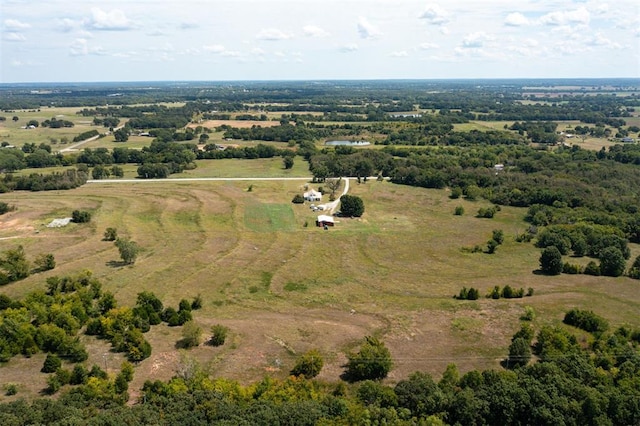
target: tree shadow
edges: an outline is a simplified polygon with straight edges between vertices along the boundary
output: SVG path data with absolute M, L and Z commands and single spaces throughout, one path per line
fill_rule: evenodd
M 111 260 L 111 261 L 106 262 L 106 266 L 113 268 L 120 268 L 128 265 L 126 262 L 122 261 Z

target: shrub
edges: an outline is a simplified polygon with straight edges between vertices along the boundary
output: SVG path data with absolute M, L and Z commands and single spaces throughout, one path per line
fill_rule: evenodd
M 191 303 L 191 309 L 194 310 L 198 310 L 202 308 L 203 304 L 203 300 L 201 295 L 197 295 L 193 300 Z
M 40 371 L 44 373 L 54 373 L 57 369 L 61 367 L 62 364 L 60 359 L 57 355 L 49 353 L 46 358 Z
M 107 227 L 104 233 L 103 240 L 104 241 L 115 241 L 117 238 L 117 228 Z
M 485 208 L 480 208 L 477 213 L 476 217 L 481 218 L 493 218 L 498 209 L 495 205 L 491 207 Z
M 533 307 L 529 306 L 525 306 L 524 308 L 525 310 L 524 314 L 520 317 L 520 320 L 525 321 L 533 321 L 535 318 L 535 311 Z
M 581 329 L 591 333 L 604 333 L 608 328 L 608 322 L 603 318 L 597 315 L 592 311 L 573 309 L 567 312 L 563 320 L 564 323 Z
M 492 239 L 496 241 L 498 244 L 502 244 L 504 241 L 504 232 L 501 230 L 493 230 L 492 233 Z
M 451 190 L 450 198 L 453 199 L 458 199 L 463 195 L 463 191 L 462 188 L 458 187 L 453 187 Z
M 54 269 L 56 265 L 55 259 L 53 254 L 49 253 L 50 254 L 41 254 L 33 261 L 38 271 L 41 272 Z
M 212 326 L 211 331 L 212 335 L 208 343 L 213 346 L 220 346 L 224 344 L 229 330 L 228 328 L 219 324 L 215 324 L 217 325 Z
M 292 203 L 299 204 L 303 204 L 305 200 L 304 201 L 304 197 L 300 194 L 297 194 L 293 197 L 292 202 Z
M 182 331 L 182 339 L 180 342 L 180 346 L 184 348 L 189 348 L 194 347 L 199 345 L 202 334 L 202 329 L 198 326 L 192 321 L 187 321 L 184 325 Z
M 7 383 L 5 386 L 5 395 L 8 396 L 12 396 L 17 394 L 18 392 L 18 385 L 14 383 Z
M 581 266 L 576 264 L 571 264 L 567 262 L 565 262 L 562 269 L 562 273 L 569 274 L 579 274 L 583 271 L 582 270 Z
M 486 252 L 489 254 L 494 254 L 500 244 L 496 240 L 492 239 L 490 239 L 487 243 L 487 248 Z
M 459 300 L 477 300 L 479 297 L 479 290 L 472 287 L 468 289 L 464 286 L 460 291 L 458 295 L 453 297 Z
M 72 213 L 72 221 L 75 223 L 86 223 L 90 222 L 91 218 L 91 213 L 87 211 L 74 210 Z
M 464 207 L 462 206 L 456 206 L 456 207 L 454 211 L 454 215 L 456 215 L 460 216 L 464 214 Z
M 316 350 L 312 350 L 307 352 L 298 359 L 295 366 L 291 371 L 291 375 L 299 376 L 301 375 L 308 379 L 315 377 L 319 374 L 323 366 L 323 359 L 320 353 Z
M 595 261 L 590 261 L 585 267 L 583 272 L 585 273 L 583 274 L 597 276 L 601 275 L 600 271 L 600 267 L 597 265 Z

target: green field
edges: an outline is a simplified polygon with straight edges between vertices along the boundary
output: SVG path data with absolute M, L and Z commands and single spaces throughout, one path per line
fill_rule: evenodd
M 567 309 L 577 307 L 594 310 L 612 323 L 639 326 L 640 294 L 636 280 L 578 275 L 545 276 L 533 273 L 538 267 L 539 250 L 530 243 L 516 243 L 514 237 L 525 230 L 524 209 L 505 207 L 492 219 L 476 219 L 475 212 L 488 203 L 449 199 L 447 191 L 395 185 L 388 182 L 352 183 L 350 193 L 363 197 L 367 211 L 360 219 L 341 218 L 328 232 L 314 226 L 316 215 L 307 206 L 289 203 L 295 194 L 304 192 L 304 181 L 94 183 L 69 191 L 2 193 L 1 200 L 17 206 L 17 211 L 1 216 L 0 241 L 4 250 L 22 245 L 31 259 L 41 253 L 55 253 L 57 268 L 3 287 L 2 292 L 14 298 L 44 288 L 44 278 L 90 269 L 121 304 L 131 305 L 139 291 L 152 290 L 167 305 L 176 306 L 180 299 L 202 295 L 205 307 L 195 315 L 195 321 L 206 330 L 218 322 L 231 328 L 230 344 L 220 348 L 203 346 L 190 351 L 191 356 L 211 366 L 215 375 L 252 382 L 268 374 L 284 378 L 296 359 L 290 349 L 298 353 L 317 347 L 326 357 L 321 379 L 337 380 L 345 360 L 344 351 L 367 334 L 382 336 L 396 361 L 389 380 L 393 382 L 417 370 L 440 374 L 448 363 L 455 362 L 461 370 L 499 367 L 526 304 L 537 312 L 536 326 L 546 323 L 559 323 Z M 146 335 L 153 348 L 152 356 L 138 365 L 132 389 L 139 388 L 147 378 L 164 379 L 173 376 L 179 357 L 174 345 L 180 338 L 180 329 L 157 325 Z M 29 358 L 16 357 L 1 368 L 1 381 L 28 383 L 22 395 L 34 395 L 46 385 L 40 370 L 44 354 Z M 506 300 L 457 301 L 452 298 L 463 286 L 479 288 L 483 295 L 495 285 L 536 289 L 533 298 Z M 119 266 L 117 248 L 101 239 L 106 227 L 116 227 L 119 234 L 137 242 L 143 250 L 134 266 Z M 117 369 L 122 355 L 108 352 L 105 343 L 85 336 L 92 363 L 107 363 Z M 92 222 L 53 230 L 44 226 L 54 218 L 68 217 L 73 209 L 87 209 L 93 212 Z M 506 238 L 495 254 L 471 253 L 465 249 L 486 243 L 494 229 L 503 229 Z M 234 160 L 210 161 L 222 168 L 235 168 Z M 260 159 L 265 175 L 275 166 Z M 466 215 L 452 215 L 457 205 L 463 205 Z M 638 246 L 632 246 L 632 258 L 640 253 Z

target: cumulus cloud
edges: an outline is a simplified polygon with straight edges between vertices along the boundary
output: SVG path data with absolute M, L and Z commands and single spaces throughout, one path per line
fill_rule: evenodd
M 425 10 L 419 17 L 434 25 L 441 25 L 445 24 L 450 21 L 450 14 L 440 6 L 433 4 L 427 6 Z
M 484 46 L 485 41 L 491 40 L 493 38 L 481 31 L 480 32 L 476 32 L 468 34 L 463 40 L 462 45 L 463 48 L 479 48 Z
M 422 43 L 419 45 L 420 49 L 424 50 L 435 49 L 439 48 L 439 45 L 435 43 L 427 42 L 423 43 Z
M 620 49 L 623 47 L 618 43 L 606 38 L 602 33 L 598 32 L 593 35 L 586 38 L 585 43 L 590 46 L 596 47 L 600 47 L 602 46 L 606 47 L 610 49 Z
M 93 47 L 89 46 L 88 40 L 83 38 L 79 38 L 74 40 L 70 47 L 70 55 L 73 56 L 101 55 L 105 54 L 103 48 L 99 47 Z
M 357 24 L 358 31 L 361 38 L 366 39 L 371 39 L 376 38 L 382 35 L 382 33 L 379 28 L 372 24 L 364 17 L 360 17 Z
M 134 29 L 134 23 L 128 19 L 123 11 L 115 9 L 108 12 L 98 8 L 91 8 L 91 17 L 85 21 L 85 26 L 90 29 L 105 31 L 124 31 Z
M 341 52 L 345 53 L 357 51 L 359 48 L 359 46 L 355 43 L 351 43 L 349 44 L 343 45 L 340 49 Z
M 3 34 L 3 39 L 4 41 L 13 42 L 21 42 L 26 41 L 26 40 L 25 36 L 19 33 L 15 32 L 7 32 Z
M 540 23 L 545 25 L 560 26 L 575 24 L 589 24 L 590 20 L 590 12 L 585 8 L 583 7 L 575 10 L 565 11 L 556 11 L 545 14 L 540 19 Z
M 9 32 L 18 31 L 26 29 L 31 28 L 31 25 L 27 23 L 24 23 L 18 20 L 12 19 L 6 19 L 3 23 L 4 30 Z
M 284 40 L 292 38 L 292 35 L 275 28 L 268 28 L 270 29 L 265 29 L 261 31 L 256 36 L 257 39 L 262 40 L 271 41 L 275 41 Z
M 312 25 L 308 25 L 303 28 L 303 32 L 305 36 L 310 37 L 319 38 L 326 37 L 330 35 L 328 32 L 321 28 L 317 26 Z
M 529 25 L 530 23 L 529 19 L 527 18 L 522 14 L 518 12 L 514 12 L 507 15 L 504 22 L 506 26 L 512 26 L 516 27 Z
M 403 50 L 401 51 L 395 51 L 390 54 L 390 56 L 395 57 L 408 57 L 409 55 L 407 51 Z

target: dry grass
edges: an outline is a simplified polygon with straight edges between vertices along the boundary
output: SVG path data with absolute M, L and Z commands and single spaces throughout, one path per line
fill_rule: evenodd
M 352 183 L 350 192 L 363 198 L 367 210 L 361 219 L 340 218 L 336 227 L 326 232 L 314 226 L 315 214 L 307 206 L 290 204 L 294 194 L 303 192 L 303 181 L 254 181 L 252 192 L 247 191 L 248 182 L 175 182 L 120 184 L 89 184 L 72 191 L 3 194 L 2 199 L 19 209 L 0 217 L 0 239 L 3 249 L 22 244 L 29 256 L 52 252 L 59 265 L 56 269 L 4 287 L 0 290 L 14 298 L 43 287 L 45 277 L 90 269 L 103 283 L 103 288 L 114 293 L 121 304 L 131 304 L 140 290 L 154 291 L 166 305 L 176 306 L 180 299 L 203 295 L 205 307 L 194 316 L 206 333 L 213 324 L 222 323 L 232 330 L 227 344 L 219 348 L 201 346 L 188 354 L 210 367 L 215 374 L 251 382 L 269 374 L 282 377 L 292 368 L 296 354 L 317 347 L 326 357 L 322 378 L 336 381 L 345 360 L 344 352 L 366 334 L 381 335 L 396 359 L 390 382 L 419 369 L 439 375 L 448 363 L 454 362 L 462 369 L 498 367 L 526 304 L 536 308 L 539 323 L 559 321 L 565 311 L 575 306 L 595 310 L 615 325 L 627 323 L 640 327 L 638 282 L 630 279 L 563 275 L 551 278 L 537 274 L 539 251 L 530 244 L 516 243 L 513 237 L 525 229 L 523 209 L 504 208 L 492 220 L 474 218 L 475 211 L 487 203 L 450 199 L 447 192 L 394 185 L 387 182 Z M 137 367 L 133 390 L 147 378 L 169 378 L 182 361 L 174 345 L 180 337 L 180 329 L 160 326 L 148 333 L 154 354 Z M 483 294 L 495 285 L 534 288 L 534 297 L 516 300 L 461 302 L 452 299 L 462 286 L 479 288 Z M 137 242 L 145 249 L 134 266 L 110 266 L 119 257 L 113 244 L 101 240 L 106 227 L 117 227 L 118 233 Z M 22 391 L 32 395 L 42 387 L 39 361 L 15 359 L 2 368 L 0 385 L 27 376 L 36 384 Z M 44 227 L 52 218 L 68 216 L 76 208 L 93 210 L 93 223 L 54 229 Z M 494 255 L 464 252 L 461 248 L 485 244 L 494 229 L 503 229 L 506 239 Z M 91 363 L 104 363 L 105 348 L 90 338 Z M 456 205 L 463 205 L 467 213 L 461 217 L 452 215 Z M 107 363 L 119 364 L 116 354 Z

